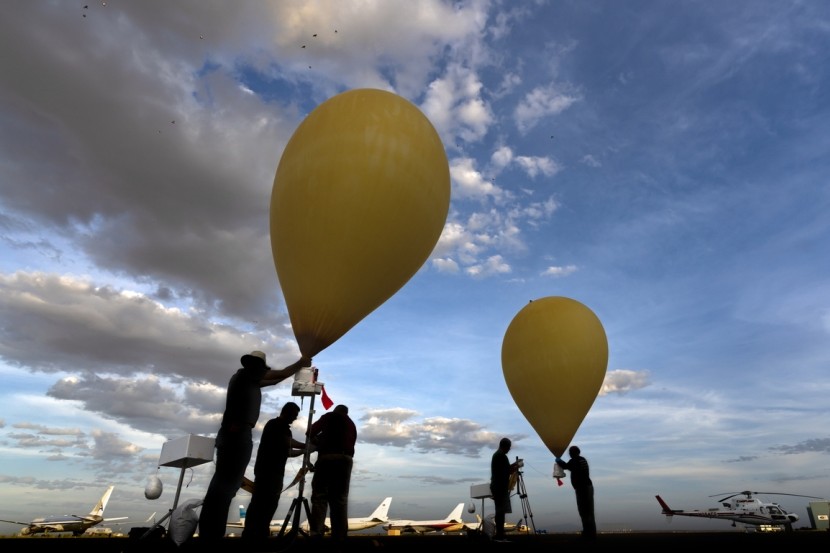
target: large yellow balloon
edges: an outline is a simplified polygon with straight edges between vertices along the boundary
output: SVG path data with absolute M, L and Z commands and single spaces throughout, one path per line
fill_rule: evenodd
M 608 358 L 607 338 L 601 322 L 593 312 L 580 302 L 565 297 L 551 296 L 532 301 L 519 311 L 507 328 L 502 345 L 502 367 L 507 386 L 517 406 L 551 452 L 557 457 L 561 457 L 590 409 L 599 391 L 605 376 Z
M 303 354 L 310 357 L 325 349 L 400 289 L 427 260 L 441 234 L 449 210 L 450 190 L 449 166 L 443 144 L 429 120 L 415 105 L 395 94 L 377 89 L 356 89 L 336 95 L 315 108 L 298 127 L 287 144 L 276 171 L 270 204 L 270 227 L 273 258 L 296 339 Z

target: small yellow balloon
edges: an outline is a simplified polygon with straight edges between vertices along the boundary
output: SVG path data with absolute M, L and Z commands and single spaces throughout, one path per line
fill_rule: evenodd
M 395 94 L 377 89 L 356 89 L 336 95 L 315 108 L 298 127 L 287 144 L 276 171 L 270 205 L 270 227 L 273 258 L 296 339 L 303 354 L 309 358 L 322 351 L 400 289 L 427 260 L 441 234 L 449 210 L 450 190 L 449 166 L 443 144 L 429 120 L 414 104 Z
M 503 372 L 507 386 L 517 406 L 551 452 L 557 457 L 562 456 L 594 402 L 604 380 L 608 359 L 608 341 L 601 322 L 591 310 L 581 303 L 567 297 L 551 296 L 532 301 L 519 311 L 507 328 L 503 341 L 501 356 Z

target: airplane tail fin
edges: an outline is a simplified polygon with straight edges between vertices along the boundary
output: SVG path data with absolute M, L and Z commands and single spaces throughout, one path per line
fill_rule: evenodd
M 369 518 L 374 521 L 378 521 L 385 522 L 388 520 L 388 512 L 392 501 L 392 497 L 386 497 L 380 504 L 370 515 Z
M 465 504 L 462 502 L 457 505 L 453 511 L 451 511 L 446 520 L 448 522 L 461 522 L 463 511 Z
M 94 516 L 103 517 L 104 511 L 111 495 L 115 487 L 111 485 L 107 489 L 102 496 L 98 502 L 89 513 L 90 516 Z

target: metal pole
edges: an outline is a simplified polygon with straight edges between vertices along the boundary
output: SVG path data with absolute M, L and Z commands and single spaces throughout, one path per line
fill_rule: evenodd
M 307 500 L 303 496 L 305 484 L 305 474 L 304 472 L 298 483 L 298 495 L 293 501 L 278 535 L 278 538 L 287 537 L 288 543 L 285 548 L 286 550 L 296 537 L 297 533 L 300 532 L 300 514 L 303 507 L 305 508 L 310 531 L 310 511 Z M 301 470 L 305 470 L 309 466 L 310 452 L 310 440 L 306 439 Z M 311 395 L 307 425 L 307 431 L 311 427 L 313 419 L 315 398 L 316 393 Z M 286 531 L 289 520 L 291 521 L 291 526 L 290 530 Z
M 176 509 L 180 496 L 182 486 L 186 468 L 187 468 L 187 462 L 185 461 L 182 466 L 175 496 L 173 504 L 171 511 Z
M 295 534 L 299 531 L 300 523 L 299 524 L 300 510 L 299 505 L 305 501 L 303 495 L 305 484 L 305 475 L 303 475 L 298 484 L 298 498 L 297 496 L 298 507 L 294 515 L 294 520 L 291 531 Z M 307 431 L 311 428 L 314 412 L 314 407 L 316 394 L 312 394 L 310 400 L 307 427 Z M 310 440 L 306 439 L 303 458 L 302 468 L 304 469 L 309 466 L 310 453 Z M 309 531 L 311 522 L 309 519 Z

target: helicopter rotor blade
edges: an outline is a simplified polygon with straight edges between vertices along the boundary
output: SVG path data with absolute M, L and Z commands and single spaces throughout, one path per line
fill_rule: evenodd
M 787 493 L 779 492 L 753 492 L 751 493 L 762 495 L 782 495 L 800 497 L 810 498 L 817 499 L 824 499 L 824 498 L 813 496 L 798 494 Z
M 755 495 L 783 495 L 819 499 L 824 499 L 820 497 L 799 494 L 795 494 L 780 492 L 768 492 L 750 491 L 746 490 L 741 492 L 723 492 L 727 494 L 731 494 L 716 501 L 721 502 L 726 501 L 736 496 L 743 495 L 751 499 Z M 715 495 L 711 495 L 708 497 L 715 497 L 724 494 L 716 494 Z
M 746 497 L 751 498 L 754 492 L 748 491 L 742 491 L 740 492 L 725 492 L 718 494 L 711 495 L 708 497 L 714 497 L 725 494 L 731 494 L 716 501 L 719 503 L 726 501 L 734 497 L 741 495 L 748 496 Z
M 730 492 L 723 492 L 716 494 L 710 495 L 707 497 L 714 497 L 724 495 L 730 495 L 730 497 L 737 495 L 746 495 L 750 496 L 754 493 L 757 493 L 755 492 L 748 491 L 744 490 L 746 491 Z

